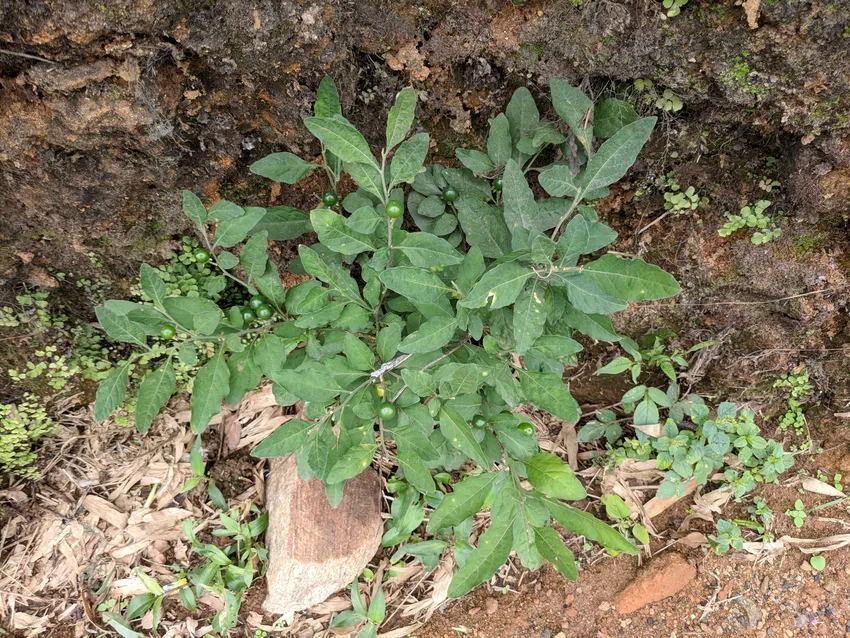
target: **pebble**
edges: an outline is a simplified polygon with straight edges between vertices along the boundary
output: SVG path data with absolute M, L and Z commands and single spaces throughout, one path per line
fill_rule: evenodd
M 494 614 L 498 609 L 498 602 L 493 598 L 488 598 L 485 602 L 485 609 L 487 614 L 490 615 Z

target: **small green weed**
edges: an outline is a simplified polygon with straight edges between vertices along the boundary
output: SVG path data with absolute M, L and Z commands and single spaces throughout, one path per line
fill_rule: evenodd
M 37 456 L 33 449 L 35 444 L 54 429 L 55 425 L 42 404 L 40 397 L 32 394 L 26 394 L 23 401 L 17 404 L 0 404 L 0 468 L 28 479 L 38 479 L 38 472 L 35 466 Z
M 796 499 L 793 509 L 786 510 L 785 514 L 793 519 L 794 524 L 798 529 L 804 526 L 807 515 L 803 503 L 800 499 Z
M 717 521 L 717 534 L 709 537 L 709 546 L 713 548 L 718 556 L 734 549 L 738 551 L 743 550 L 743 540 L 741 528 L 737 522 L 721 519 Z
M 799 436 L 805 436 L 806 421 L 804 412 L 802 407 L 806 400 L 812 393 L 814 387 L 810 382 L 807 369 L 803 367 L 799 371 L 786 373 L 773 384 L 773 388 L 790 388 L 790 393 L 787 401 L 788 409 L 780 421 L 780 429 L 785 430 L 792 429 Z
M 764 213 L 773 202 L 767 200 L 760 200 L 754 204 L 745 206 L 741 209 L 740 214 L 733 214 L 726 211 L 727 222 L 718 230 L 720 237 L 726 237 L 737 231 L 746 227 L 759 229 L 751 235 L 751 243 L 758 245 L 767 243 L 779 237 L 782 231 L 776 225 L 774 219 Z

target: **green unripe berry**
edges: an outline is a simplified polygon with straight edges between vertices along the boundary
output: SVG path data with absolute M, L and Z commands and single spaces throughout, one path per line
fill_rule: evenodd
M 496 178 L 493 182 L 493 189 L 498 192 L 501 192 L 503 187 L 503 181 L 501 176 Z
M 322 202 L 327 206 L 333 206 L 337 204 L 339 200 L 337 194 L 332 191 L 325 191 L 322 196 Z
M 484 428 L 487 424 L 487 419 L 482 415 L 478 414 L 473 417 L 471 422 L 474 428 Z
M 449 186 L 444 189 L 442 193 L 442 197 L 445 201 L 449 202 L 453 202 L 458 198 L 459 194 L 457 190 L 450 186 Z
M 403 211 L 403 208 L 401 203 L 395 200 L 391 200 L 387 203 L 385 211 L 387 216 L 391 218 L 397 218 L 401 216 Z
M 530 423 L 526 422 L 518 425 L 517 429 L 526 435 L 530 437 L 534 436 L 535 432 L 535 427 Z
M 261 306 L 267 304 L 266 298 L 261 295 L 255 295 L 250 299 L 249 304 L 250 307 L 255 310 Z
M 392 403 L 388 402 L 383 402 L 378 408 L 378 413 L 379 417 L 383 420 L 387 420 L 391 419 L 395 416 L 396 412 L 396 408 Z
M 257 317 L 262 320 L 266 320 L 270 319 L 274 315 L 274 311 L 272 307 L 266 304 L 262 304 L 255 309 Z
M 176 328 L 172 325 L 165 325 L 160 329 L 159 334 L 161 338 L 166 339 L 173 339 L 176 334 Z
M 209 252 L 204 249 L 200 248 L 193 251 L 193 257 L 196 262 L 201 264 L 205 263 L 209 261 L 211 256 Z
M 248 308 L 243 308 L 241 311 L 242 317 L 245 324 L 249 324 L 256 320 L 256 314 L 252 309 Z

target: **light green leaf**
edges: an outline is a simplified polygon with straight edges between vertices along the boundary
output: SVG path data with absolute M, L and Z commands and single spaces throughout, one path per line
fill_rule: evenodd
M 601 145 L 595 155 L 589 160 L 586 168 L 579 177 L 583 193 L 591 192 L 605 187 L 621 179 L 636 160 L 638 154 L 648 139 L 654 127 L 656 120 L 655 116 L 640 119 L 625 126 Z
M 316 137 L 336 156 L 344 162 L 363 163 L 378 168 L 378 165 L 366 141 L 356 128 L 346 121 L 334 118 L 318 117 L 304 119 L 305 126 Z
M 289 392 L 304 401 L 329 402 L 341 393 L 343 389 L 327 371 L 318 364 L 304 364 L 295 370 L 287 369 L 278 372 L 273 380 L 282 386 Z
M 553 518 L 567 530 L 597 542 L 605 548 L 630 555 L 638 555 L 640 551 L 616 530 L 588 513 L 565 504 L 545 498 L 543 501 Z
M 199 371 L 194 381 L 192 394 L 190 402 L 191 413 L 190 424 L 192 431 L 199 434 L 204 431 L 212 418 L 220 412 L 222 402 L 229 392 L 230 372 L 224 356 L 224 348 L 220 346 L 218 350 Z
M 502 197 L 505 223 L 513 236 L 520 227 L 530 230 L 540 230 L 540 220 L 534 195 L 519 164 L 513 160 L 509 160 L 506 165 L 503 176 L 503 186 Z
M 315 164 L 308 162 L 289 152 L 282 152 L 271 154 L 253 163 L 249 169 L 252 173 L 265 177 L 274 181 L 289 184 L 295 184 L 304 178 L 312 170 L 319 167 Z
M 570 356 L 579 352 L 583 349 L 580 343 L 570 338 L 559 335 L 543 335 L 535 340 L 528 352 L 529 355 L 545 359 L 557 359 L 565 362 Z
M 348 227 L 357 232 L 367 234 L 373 233 L 381 222 L 386 219 L 379 214 L 372 205 L 367 205 L 359 208 L 346 219 L 345 223 Z
M 159 273 L 159 271 L 147 264 L 142 264 L 140 272 L 140 283 L 142 290 L 153 302 L 158 307 L 162 307 L 162 301 L 166 296 L 166 287 Z
M 239 264 L 239 259 L 232 253 L 228 251 L 222 251 L 216 255 L 216 262 L 219 266 L 221 268 L 225 270 L 230 270 Z
M 334 484 L 351 479 L 358 475 L 370 465 L 377 447 L 377 444 L 362 444 L 353 446 L 347 450 L 342 455 L 331 468 L 325 480 L 325 484 Z
M 466 237 L 467 243 L 480 248 L 483 256 L 491 258 L 500 258 L 511 251 L 511 235 L 503 218 L 501 209 L 470 195 L 462 194 L 455 202 L 458 219 Z
M 416 267 L 397 267 L 383 271 L 379 277 L 382 283 L 393 291 L 406 297 L 414 303 L 433 303 L 453 292 L 438 276 L 431 272 Z
M 655 403 L 647 398 L 644 398 L 635 408 L 634 417 L 635 425 L 642 426 L 647 425 L 651 425 L 659 423 L 659 412 Z
M 559 79 L 552 79 L 550 86 L 553 105 L 557 113 L 569 126 L 571 130 L 589 153 L 593 137 L 593 122 L 592 118 L 593 104 L 591 100 L 578 89 Z
M 424 494 L 428 494 L 436 490 L 436 486 L 430 473 L 421 459 L 417 454 L 400 453 L 395 456 L 397 461 L 404 472 L 404 476 L 411 485 Z
M 267 260 L 267 250 L 268 234 L 265 230 L 255 234 L 244 244 L 240 256 L 241 262 L 246 274 L 248 281 L 254 281 L 265 272 Z
M 495 170 L 495 167 L 488 155 L 480 151 L 460 148 L 456 148 L 455 153 L 462 164 L 478 175 L 487 174 Z
M 429 137 L 427 133 L 418 133 L 402 143 L 394 154 L 390 167 L 391 185 L 412 181 L 420 171 L 429 150 Z
M 357 370 L 368 371 L 372 371 L 375 366 L 375 357 L 370 348 L 357 337 L 350 333 L 346 333 L 344 339 L 344 353 L 350 365 Z
M 398 246 L 410 260 L 414 266 L 428 268 L 434 266 L 448 266 L 458 264 L 463 260 L 463 256 L 445 240 L 428 233 L 415 232 L 408 234 Z
M 514 305 L 513 319 L 514 333 L 517 353 L 524 354 L 543 333 L 547 315 L 545 299 L 546 285 L 541 279 L 535 279 L 530 285 L 521 291 Z
M 513 524 L 516 517 L 516 509 L 512 515 L 491 524 L 487 531 L 479 538 L 478 547 L 467 556 L 462 568 L 456 571 L 453 577 L 448 590 L 448 597 L 457 598 L 471 591 L 474 587 L 491 578 L 502 565 L 508 560 L 513 544 Z
M 335 252 L 346 255 L 355 255 L 365 251 L 376 250 L 374 240 L 371 236 L 356 232 L 347 226 L 343 217 L 326 208 L 319 208 L 311 211 L 310 216 L 311 222 L 322 244 Z
M 673 297 L 680 292 L 680 287 L 673 277 L 657 266 L 649 264 L 639 259 L 627 259 L 611 254 L 607 254 L 584 266 L 584 271 L 605 293 L 614 298 L 633 302 Z
M 578 573 L 573 554 L 564 544 L 559 534 L 553 529 L 549 527 L 542 528 L 534 528 L 535 544 L 542 557 L 551 563 L 557 572 L 569 580 L 574 581 L 578 580 Z
M 639 116 L 631 104 L 625 101 L 614 98 L 608 98 L 597 104 L 594 110 L 594 134 L 599 138 L 605 139 L 611 137 L 626 125 L 631 123 L 637 120 Z
M 176 377 L 170 359 L 145 377 L 139 387 L 135 413 L 135 422 L 137 430 L 142 433 L 147 432 L 157 414 L 164 408 L 176 389 Z
M 574 501 L 586 498 L 587 494 L 581 483 L 575 476 L 571 468 L 567 465 L 556 455 L 546 452 L 542 452 L 534 456 L 524 459 L 529 483 L 544 494 L 557 498 Z
M 143 327 L 131 321 L 125 316 L 116 313 L 104 306 L 97 306 L 95 310 L 98 321 L 101 327 L 107 335 L 111 338 L 121 342 L 134 344 L 146 347 L 146 334 Z
M 520 383 L 527 400 L 539 408 L 548 412 L 569 423 L 576 423 L 580 415 L 579 407 L 560 377 L 553 373 L 545 373 L 523 370 L 519 370 Z
M 345 299 L 362 306 L 366 305 L 361 297 L 359 288 L 348 270 L 339 265 L 328 261 L 312 248 L 302 244 L 299 248 L 299 255 L 305 271 L 328 285 Z
M 227 221 L 231 221 L 244 215 L 246 210 L 234 203 L 226 200 L 217 200 L 210 208 L 208 212 L 209 219 L 220 222 Z
M 427 532 L 433 534 L 442 529 L 458 525 L 481 510 L 497 479 L 503 476 L 503 472 L 486 472 L 477 476 L 472 476 L 454 485 L 453 491 L 445 496 L 431 515 L 427 527 Z
M 183 190 L 183 212 L 197 227 L 203 229 L 207 220 L 207 212 L 205 207 L 200 199 L 195 194 L 187 190 Z
M 345 169 L 359 187 L 379 199 L 383 199 L 384 195 L 384 183 L 382 175 L 379 169 L 369 164 L 346 163 Z
M 401 373 L 403 379 L 409 388 L 418 396 L 423 398 L 430 396 L 436 392 L 436 385 L 432 375 L 422 370 L 403 369 Z
M 510 305 L 516 300 L 526 281 L 533 273 L 531 269 L 515 261 L 498 264 L 487 271 L 475 285 L 469 295 L 457 305 L 464 307 L 475 308 L 487 306 L 489 301 L 491 311 Z
M 234 246 L 244 240 L 253 229 L 258 222 L 265 216 L 266 210 L 262 208 L 247 208 L 242 216 L 220 222 L 216 229 L 214 238 L 215 242 L 214 245 L 228 248 Z
M 163 300 L 163 306 L 166 312 L 178 323 L 189 330 L 196 330 L 201 334 L 207 335 L 212 334 L 220 322 L 222 315 L 220 308 L 211 300 L 200 297 L 168 297 Z
M 130 362 L 128 361 L 111 371 L 108 376 L 101 381 L 97 389 L 94 407 L 94 416 L 96 422 L 101 422 L 110 416 L 123 400 L 127 390 Z
M 181 362 L 187 365 L 192 366 L 197 365 L 198 359 L 194 344 L 192 342 L 186 341 L 180 347 L 178 351 L 178 357 Z
M 442 347 L 451 341 L 457 329 L 457 318 L 435 318 L 426 322 L 417 330 L 403 339 L 397 348 L 402 352 L 414 354 L 432 352 Z
M 539 444 L 535 437 L 527 435 L 517 428 L 521 420 L 513 414 L 510 415 L 498 415 L 491 420 L 491 423 L 496 432 L 497 437 L 507 453 L 514 458 L 521 460 L 539 453 Z
M 266 209 L 266 215 L 253 227 L 251 234 L 255 235 L 265 230 L 268 234 L 268 241 L 284 241 L 298 238 L 305 233 L 312 232 L 312 226 L 307 212 L 287 206 L 276 206 Z
M 604 315 L 588 315 L 579 311 L 569 305 L 565 310 L 563 319 L 565 324 L 594 339 L 607 342 L 616 342 L 620 340 L 620 336 L 615 331 L 611 323 L 610 318 Z
M 331 118 L 335 115 L 342 115 L 341 103 L 337 89 L 331 77 L 325 75 L 322 79 L 317 90 L 316 100 L 314 104 L 314 114 L 318 117 Z
M 428 196 L 420 203 L 417 209 L 417 214 L 430 218 L 436 218 L 442 215 L 446 210 L 446 203 L 440 196 Z
M 510 130 L 510 124 L 505 114 L 501 113 L 489 121 L 490 130 L 487 142 L 487 154 L 497 168 L 503 167 L 511 157 L 513 145 Z
M 555 272 L 550 279 L 554 284 L 565 288 L 570 302 L 575 308 L 584 313 L 608 315 L 620 311 L 627 307 L 626 303 L 614 298 L 607 294 L 597 285 L 595 280 L 590 274 L 582 273 L 566 273 L 560 276 Z
M 286 422 L 279 426 L 255 447 L 250 456 L 257 458 L 275 458 L 285 456 L 300 449 L 309 439 L 309 431 L 317 424 L 296 418 Z
M 402 141 L 406 136 L 414 120 L 417 95 L 416 91 L 412 87 L 407 87 L 398 93 L 394 104 L 391 108 L 388 115 L 386 130 L 386 150 L 389 151 Z
M 380 359 L 384 362 L 390 361 L 398 351 L 398 346 L 401 341 L 401 335 L 405 325 L 401 322 L 397 322 L 391 324 L 386 327 L 381 329 L 376 340 L 376 350 Z
M 489 465 L 487 458 L 472 432 L 471 428 L 462 415 L 452 408 L 442 407 L 440 411 L 440 430 L 445 438 L 452 446 L 468 455 L 474 461 L 486 469 Z
M 551 197 L 562 197 L 566 196 L 572 198 L 578 195 L 580 191 L 573 178 L 569 165 L 565 164 L 551 164 L 539 173 L 538 179 L 541 186 Z

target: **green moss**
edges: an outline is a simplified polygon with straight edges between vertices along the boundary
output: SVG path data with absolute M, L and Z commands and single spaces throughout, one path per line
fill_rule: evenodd
M 809 235 L 801 235 L 794 238 L 791 245 L 791 251 L 795 259 L 800 260 L 810 257 L 822 247 L 828 240 L 828 234 L 819 232 Z
M 38 479 L 38 472 L 35 466 L 37 455 L 33 449 L 36 443 L 55 428 L 55 424 L 48 416 L 38 396 L 31 394 L 26 394 L 23 402 L 16 404 L 0 404 L 0 469 L 28 479 Z

